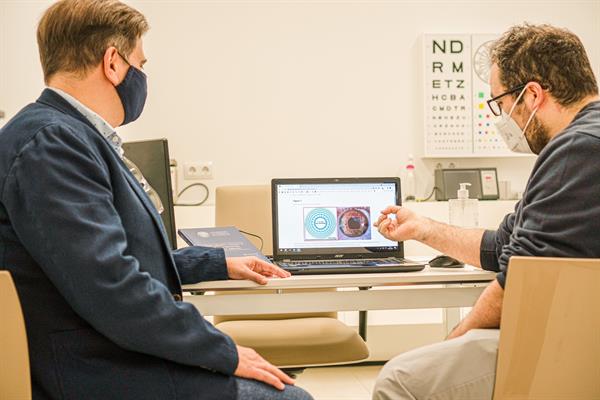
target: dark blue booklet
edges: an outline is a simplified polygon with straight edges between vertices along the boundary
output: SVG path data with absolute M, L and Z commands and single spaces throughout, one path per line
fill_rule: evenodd
M 214 247 L 223 248 L 227 257 L 255 256 L 268 262 L 272 262 L 267 257 L 262 254 L 260 250 L 253 245 L 236 227 L 230 226 L 226 227 L 199 228 L 187 229 L 179 229 L 177 234 L 188 244 L 194 246 Z

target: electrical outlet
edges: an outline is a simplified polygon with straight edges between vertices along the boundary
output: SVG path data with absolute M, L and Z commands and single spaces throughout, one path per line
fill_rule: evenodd
M 213 179 L 213 165 L 212 161 L 202 161 L 198 162 L 190 162 L 184 164 L 184 178 L 190 180 Z

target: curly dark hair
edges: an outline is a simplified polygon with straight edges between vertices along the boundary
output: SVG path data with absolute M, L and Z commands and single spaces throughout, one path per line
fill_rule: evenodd
M 567 107 L 577 103 L 588 96 L 598 94 L 598 85 L 585 50 L 581 41 L 575 34 L 566 29 L 559 28 L 546 24 L 538 25 L 526 24 L 513 26 L 494 43 L 491 50 L 491 62 L 499 67 L 500 75 L 500 81 L 507 88 L 513 88 L 531 81 L 537 82 L 553 96 L 560 105 Z

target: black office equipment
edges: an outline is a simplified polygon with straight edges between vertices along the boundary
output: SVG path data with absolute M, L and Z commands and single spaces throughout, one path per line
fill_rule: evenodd
M 438 255 L 432 259 L 428 262 L 429 266 L 433 268 L 462 268 L 466 265 L 461 261 L 446 255 Z
M 382 236 L 373 225 L 383 209 L 390 205 L 400 204 L 400 182 L 398 178 L 316 178 L 312 179 L 272 179 L 273 255 L 276 264 L 295 275 L 306 274 L 322 274 L 420 271 L 426 264 L 404 259 L 403 243 L 389 240 Z
M 471 198 L 475 198 L 481 200 L 497 200 L 499 197 L 499 189 L 496 168 L 476 168 L 464 169 L 452 168 L 450 169 L 436 169 L 434 174 L 435 180 L 435 200 L 441 200 L 456 199 L 460 183 L 470 183 L 469 192 Z
M 174 211 L 170 169 L 170 163 L 167 139 L 155 139 L 151 140 L 138 141 L 123 143 L 124 155 L 136 165 L 140 170 L 144 177 L 159 195 L 161 199 L 164 209 L 161 216 L 164 225 L 172 248 L 177 248 L 177 242 Z

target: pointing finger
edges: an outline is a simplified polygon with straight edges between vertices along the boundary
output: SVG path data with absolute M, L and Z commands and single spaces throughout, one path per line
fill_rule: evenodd
M 397 213 L 401 208 L 401 207 L 396 205 L 392 205 L 385 208 L 385 209 L 380 212 L 383 214 L 388 214 Z

